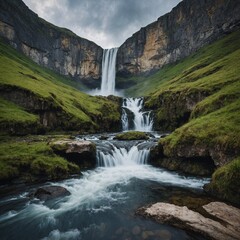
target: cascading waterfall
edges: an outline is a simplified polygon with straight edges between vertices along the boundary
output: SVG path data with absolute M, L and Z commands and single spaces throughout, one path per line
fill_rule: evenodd
M 148 132 L 152 131 L 153 125 L 153 120 L 151 115 L 151 111 L 142 111 L 143 107 L 144 99 L 142 98 L 126 98 L 123 100 L 122 109 L 122 119 L 121 117 L 123 131 L 132 130 L 134 130 Z M 134 116 L 132 117 L 133 123 L 131 127 L 130 120 L 128 112 L 129 112 Z
M 102 66 L 102 78 L 100 94 L 106 96 L 115 94 L 115 73 L 116 63 L 116 59 L 118 48 L 114 48 L 110 49 L 104 49 L 103 55 Z
M 150 150 L 149 148 L 142 149 L 138 149 L 138 145 L 134 145 L 129 149 L 122 147 L 118 147 L 114 145 L 109 143 L 110 144 L 110 148 L 111 150 L 107 152 L 100 151 L 99 150 L 97 154 L 98 166 L 109 167 L 124 166 L 139 165 L 146 164 L 149 156 Z

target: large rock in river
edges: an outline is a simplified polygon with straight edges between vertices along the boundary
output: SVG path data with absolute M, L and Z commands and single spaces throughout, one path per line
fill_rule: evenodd
M 46 186 L 48 187 L 43 187 L 39 188 L 33 193 L 28 196 L 30 197 L 34 197 L 42 201 L 50 200 L 55 198 L 62 197 L 70 195 L 70 192 L 66 189 L 64 187 L 58 186 Z
M 151 218 L 161 223 L 168 224 L 187 230 L 192 231 L 199 233 L 208 238 L 212 239 L 221 240 L 225 239 L 232 240 L 240 239 L 240 209 L 233 207 L 221 202 L 212 202 L 208 204 L 203 206 L 203 208 L 207 213 L 207 217 L 204 216 L 197 212 L 193 211 L 189 209 L 185 206 L 177 206 L 173 204 L 163 203 L 157 203 L 147 207 L 141 208 L 136 212 L 146 217 Z
M 78 140 L 62 139 L 63 140 L 58 140 L 51 143 L 50 144 L 51 148 L 53 149 L 55 153 L 80 166 L 80 167 L 89 168 L 94 167 L 96 164 L 96 148 L 95 144 L 89 141 L 82 140 Z

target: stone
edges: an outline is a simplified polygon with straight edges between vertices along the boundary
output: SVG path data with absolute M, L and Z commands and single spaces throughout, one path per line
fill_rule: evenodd
M 168 230 L 156 230 L 155 233 L 156 236 L 160 237 L 161 240 L 170 240 L 172 235 Z
M 122 44 L 118 50 L 117 63 L 117 75 L 124 77 L 133 75 L 150 73 L 161 68 L 166 64 L 173 63 L 189 55 L 205 45 L 238 28 L 238 24 L 240 20 L 240 5 L 234 0 L 212 0 L 199 2 L 198 0 L 184 0 L 177 5 L 171 12 L 162 16 L 156 21 L 141 29 L 135 33 Z
M 189 209 L 185 206 L 181 207 L 173 204 L 163 203 L 159 202 L 147 207 L 145 207 L 138 209 L 137 213 L 146 217 L 151 218 L 155 220 L 160 223 L 172 225 L 189 231 L 193 231 L 211 239 L 217 239 L 215 240 L 224 239 L 233 240 L 240 239 L 240 209 L 234 207 L 221 202 L 212 202 L 202 207 L 208 212 L 208 217 L 206 217 L 197 212 L 193 211 Z
M 39 188 L 33 193 L 28 196 L 30 197 L 34 197 L 42 201 L 45 201 L 54 199 L 60 197 L 62 197 L 70 195 L 70 192 L 66 189 L 64 187 L 58 186 L 49 186 L 47 187 L 43 187 Z
M 75 163 L 81 167 L 87 167 L 85 168 L 94 167 L 96 164 L 96 145 L 93 143 L 89 141 L 83 140 L 79 140 L 64 139 L 60 140 L 54 141 L 50 143 L 51 148 L 53 149 L 55 153 L 66 158 L 66 159 Z
M 53 70 L 61 74 L 82 82 L 92 88 L 100 87 L 101 79 L 101 66 L 103 50 L 102 48 L 93 42 L 78 36 L 69 30 L 60 28 L 40 19 L 37 14 L 36 14 L 27 8 L 23 1 L 14 0 L 4 2 L 0 8 L 0 36 L 2 37 L 17 49 L 38 64 Z M 39 32 L 34 30 L 39 29 Z
M 141 232 L 141 228 L 138 226 L 134 226 L 132 230 L 132 234 L 135 235 L 139 235 Z
M 147 239 L 152 236 L 154 236 L 154 233 L 151 231 L 143 231 L 141 236 L 143 240 L 144 239 Z

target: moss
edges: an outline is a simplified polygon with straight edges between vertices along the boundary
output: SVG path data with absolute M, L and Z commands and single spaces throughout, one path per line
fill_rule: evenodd
M 118 134 L 114 137 L 114 139 L 121 140 L 145 140 L 149 139 L 149 137 L 146 133 L 137 131 L 129 131 L 131 132 L 126 132 Z
M 232 150 L 240 149 L 240 138 L 239 140 L 240 132 L 240 99 L 218 110 L 198 118 L 192 120 L 188 123 L 177 129 L 171 134 L 165 138 L 161 139 L 161 142 L 164 146 L 164 152 L 168 155 L 172 155 L 179 146 L 186 145 L 204 145 L 210 148 L 212 148 L 218 144 L 220 151 L 231 152 L 235 152 Z
M 25 179 L 26 181 L 30 181 L 33 179 L 39 179 L 43 178 L 50 179 L 59 179 L 67 177 L 71 174 L 79 172 L 79 167 L 56 155 L 48 144 L 49 139 L 48 141 L 47 137 L 35 136 L 37 137 L 13 138 L 7 138 L 4 140 L 2 139 L 0 143 L 0 181 L 8 181 L 17 178 Z
M 239 205 L 240 201 L 240 159 L 239 157 L 226 165 L 217 169 L 212 176 L 212 179 L 210 183 L 206 186 L 206 190 L 216 196 L 220 198 Z
M 0 130 L 2 134 L 26 135 L 26 134 L 31 133 L 41 133 L 44 131 L 42 126 L 40 125 L 39 116 L 30 113 L 25 110 L 19 106 L 10 102 L 0 98 L 0 113 L 1 111 L 0 120 Z
M 109 130 L 106 121 L 116 126 L 116 121 L 120 122 L 119 104 L 109 99 L 90 96 L 76 89 L 72 81 L 57 74 L 50 70 L 37 65 L 32 61 L 9 46 L 5 45 L 0 40 L 0 85 L 3 95 L 7 97 L 6 90 L 14 94 L 16 91 L 25 93 L 36 101 L 38 100 L 45 103 L 48 108 L 47 111 L 58 111 L 58 121 L 61 121 L 57 125 L 64 129 L 73 130 L 73 129 L 85 132 Z M 23 101 L 16 99 L 8 99 L 13 101 L 17 104 L 21 105 Z M 34 111 L 34 109 L 21 109 L 24 111 Z

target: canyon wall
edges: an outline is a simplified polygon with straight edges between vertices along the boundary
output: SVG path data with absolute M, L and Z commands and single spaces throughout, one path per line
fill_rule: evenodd
M 145 74 L 161 68 L 166 64 L 173 63 L 189 55 L 205 45 L 210 43 L 224 35 L 239 28 L 240 22 L 240 2 L 235 0 L 184 0 L 177 5 L 171 12 L 159 18 L 158 20 L 143 28 L 128 39 L 120 47 L 118 51 L 117 66 L 117 75 L 123 77 L 127 77 L 132 75 Z
M 13 46 L 15 48 L 29 57 L 38 64 L 51 69 L 61 74 L 75 79 L 84 83 L 90 87 L 100 86 L 101 78 L 101 65 L 103 49 L 94 43 L 88 40 L 79 37 L 69 30 L 57 27 L 38 17 L 38 15 L 31 11 L 22 1 L 16 0 L 7 1 L 3 0 L 0 0 L 0 36 Z

